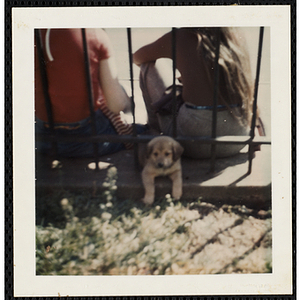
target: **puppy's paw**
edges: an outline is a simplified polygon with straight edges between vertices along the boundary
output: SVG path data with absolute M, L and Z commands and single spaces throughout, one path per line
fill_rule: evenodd
M 148 206 L 152 205 L 154 201 L 154 197 L 144 197 L 142 200 L 142 202 Z
M 176 190 L 175 188 L 172 192 L 172 195 L 175 200 L 179 200 L 181 198 L 182 194 L 182 189 L 178 188 Z

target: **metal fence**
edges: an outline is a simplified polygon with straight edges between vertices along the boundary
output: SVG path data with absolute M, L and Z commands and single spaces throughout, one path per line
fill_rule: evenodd
M 87 47 L 85 29 L 81 29 L 82 35 L 84 54 L 85 68 L 89 100 L 90 114 L 92 125 L 92 133 L 89 135 L 60 135 L 56 133 L 54 129 L 53 114 L 51 104 L 51 100 L 48 91 L 48 84 L 46 68 L 42 47 L 40 30 L 36 28 L 35 33 L 37 52 L 41 73 L 44 96 L 50 130 L 51 134 L 46 136 L 40 135 L 36 135 L 36 139 L 42 141 L 52 141 L 52 150 L 53 156 L 57 158 L 57 142 L 89 142 L 94 144 L 94 159 L 96 163 L 96 170 L 98 170 L 99 155 L 98 154 L 98 142 L 117 142 L 134 143 L 134 154 L 136 166 L 138 163 L 138 150 L 137 152 L 138 143 L 145 143 L 151 140 L 155 136 L 147 135 L 137 135 L 136 130 L 133 76 L 132 45 L 131 29 L 127 28 L 128 47 L 130 71 L 131 91 L 131 108 L 133 119 L 133 135 L 96 135 L 94 103 L 93 99 Z M 252 112 L 253 112 L 250 132 L 249 136 L 227 136 L 217 137 L 216 133 L 217 123 L 217 107 L 219 76 L 219 63 L 218 65 L 219 56 L 220 40 L 218 39 L 215 56 L 214 69 L 214 93 L 212 115 L 213 113 L 212 124 L 212 131 L 211 136 L 178 136 L 176 122 L 177 115 L 176 110 L 176 89 L 173 88 L 173 127 L 172 137 L 178 141 L 188 141 L 197 142 L 205 144 L 211 144 L 211 164 L 210 171 L 214 172 L 216 161 L 216 146 L 219 144 L 238 144 L 249 145 L 248 156 L 248 174 L 250 174 L 252 169 L 252 162 L 255 145 L 270 145 L 271 141 L 267 137 L 257 136 L 254 135 L 255 131 L 257 112 L 257 101 L 261 61 L 264 31 L 264 27 L 260 27 L 256 72 Z M 172 28 L 172 45 L 173 67 L 173 85 L 175 88 L 176 56 L 176 28 Z

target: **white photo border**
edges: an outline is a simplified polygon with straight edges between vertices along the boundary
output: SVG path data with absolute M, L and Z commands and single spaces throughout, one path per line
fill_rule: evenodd
M 212 6 L 125 7 L 19 8 L 12 8 L 13 74 L 13 144 L 14 244 L 14 296 L 120 296 L 213 295 L 251 295 L 292 294 L 292 196 L 291 165 L 291 106 L 290 5 L 267 6 Z M 248 27 L 269 26 L 271 34 L 271 75 L 272 179 L 273 272 L 269 274 L 213 275 L 131 276 L 35 276 L 35 171 L 34 148 L 34 28 L 95 28 L 188 27 L 190 26 L 233 26 Z

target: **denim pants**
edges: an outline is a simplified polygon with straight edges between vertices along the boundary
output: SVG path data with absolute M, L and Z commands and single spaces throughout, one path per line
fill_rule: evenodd
M 57 142 L 57 155 L 63 157 L 94 157 L 94 144 L 89 142 Z M 71 123 L 55 124 L 55 132 L 60 135 L 90 135 L 92 132 L 92 125 L 91 118 L 90 117 L 75 123 Z M 102 112 L 100 109 L 95 112 L 96 126 L 96 131 L 97 135 L 105 134 L 106 135 L 118 135 L 118 134 L 109 120 Z M 125 149 L 124 143 L 101 142 L 97 143 L 99 156 L 113 153 Z M 45 136 L 50 135 L 50 129 L 46 123 L 36 118 L 35 129 L 36 134 L 41 134 Z M 36 148 L 37 152 L 45 154 L 50 154 L 52 150 L 52 142 L 36 141 Z M 146 126 L 138 124 L 136 124 L 137 134 L 141 133 L 146 130 Z

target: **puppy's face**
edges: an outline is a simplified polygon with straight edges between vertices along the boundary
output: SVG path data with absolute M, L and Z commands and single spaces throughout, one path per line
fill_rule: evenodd
M 174 163 L 174 162 L 178 160 L 183 152 L 183 149 L 179 143 L 173 139 L 165 136 L 161 136 L 153 139 L 149 143 L 147 149 L 148 159 L 155 168 L 162 169 L 166 169 L 171 167 Z

